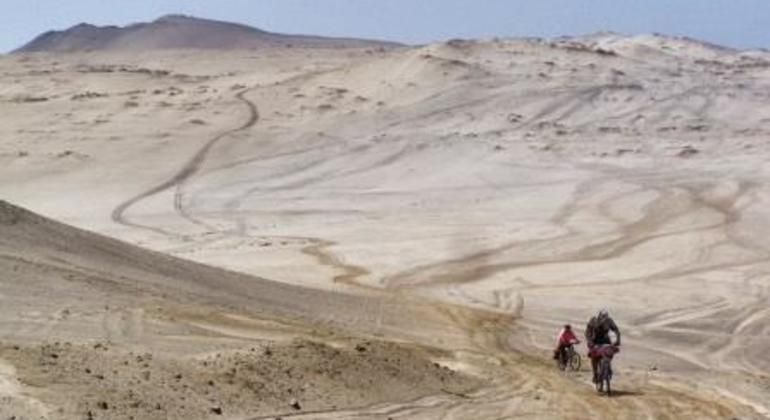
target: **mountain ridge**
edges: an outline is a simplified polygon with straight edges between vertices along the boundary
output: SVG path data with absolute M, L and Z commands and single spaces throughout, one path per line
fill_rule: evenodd
M 99 26 L 84 22 L 62 30 L 53 30 L 44 32 L 11 53 L 46 52 L 123 51 L 183 49 L 222 50 L 251 49 L 274 47 L 356 48 L 361 47 L 384 47 L 391 48 L 403 45 L 395 42 L 352 38 L 274 33 L 243 24 L 176 14 L 163 16 L 151 22 L 141 22 L 120 26 L 111 25 Z

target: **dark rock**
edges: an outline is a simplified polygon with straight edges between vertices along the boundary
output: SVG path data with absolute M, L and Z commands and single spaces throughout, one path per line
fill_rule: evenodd
M 700 152 L 699 150 L 689 145 L 686 146 L 685 146 L 678 152 L 677 156 L 680 157 L 685 158 L 690 157 Z

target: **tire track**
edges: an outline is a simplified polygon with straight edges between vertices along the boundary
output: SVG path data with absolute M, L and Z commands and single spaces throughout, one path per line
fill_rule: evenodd
M 241 91 L 234 96 L 246 105 L 250 114 L 243 124 L 235 128 L 223 132 L 211 139 L 202 147 L 169 179 L 127 200 L 116 207 L 111 214 L 111 219 L 116 223 L 121 225 L 150 231 L 168 236 L 178 236 L 178 234 L 167 230 L 130 221 L 125 215 L 128 210 L 143 200 L 175 187 L 174 202 L 174 209 L 180 216 L 198 225 L 203 225 L 203 223 L 192 218 L 183 207 L 183 194 L 181 189 L 188 180 L 198 172 L 207 156 L 214 146 L 225 138 L 256 125 L 260 118 L 257 106 L 246 98 L 245 94 L 254 88 L 250 88 Z
M 236 94 L 236 98 L 243 102 L 248 108 L 249 116 L 245 123 L 241 126 L 227 132 L 221 134 L 215 138 L 200 151 L 193 159 L 196 160 L 194 169 L 190 174 L 179 181 L 176 185 L 176 189 L 174 197 L 174 207 L 176 212 L 184 218 L 195 224 L 203 226 L 212 231 L 212 227 L 192 217 L 183 207 L 183 189 L 189 179 L 197 173 L 210 150 L 221 140 L 227 137 L 248 129 L 256 125 L 260 118 L 259 112 L 256 104 L 247 99 L 245 95 L 250 89 L 246 89 Z
M 221 230 L 194 217 L 184 206 L 184 189 L 190 179 L 199 173 L 202 166 L 210 151 L 224 139 L 228 137 L 251 128 L 259 122 L 260 118 L 259 110 L 256 104 L 244 96 L 257 87 L 253 87 L 239 91 L 234 98 L 245 104 L 249 112 L 249 116 L 243 124 L 235 128 L 222 132 L 210 140 L 196 152 L 176 174 L 167 180 L 127 200 L 116 207 L 111 214 L 111 218 L 115 223 L 125 226 L 154 232 L 165 236 L 178 237 L 182 235 L 165 229 L 130 221 L 125 215 L 129 209 L 143 200 L 171 189 L 175 187 L 173 202 L 174 211 L 182 218 L 209 231 L 219 231 Z M 293 76 L 281 81 L 275 82 L 274 86 L 288 84 L 311 79 L 317 76 L 337 71 L 336 66 L 335 68 L 305 73 Z M 232 166 L 236 166 L 252 160 L 240 161 Z M 228 236 L 228 232 L 220 232 Z
M 315 238 L 304 238 L 312 244 L 300 250 L 302 253 L 316 258 L 321 265 L 328 266 L 335 269 L 341 270 L 343 274 L 334 275 L 333 282 L 356 287 L 364 290 L 371 291 L 382 292 L 382 289 L 375 287 L 363 284 L 357 281 L 357 278 L 370 274 L 369 270 L 363 267 L 350 264 L 343 262 L 336 254 L 329 250 L 329 248 L 338 244 L 336 242 Z
M 622 382 L 615 398 L 609 399 L 596 395 L 591 387 L 578 378 L 555 373 L 549 361 L 526 352 L 515 353 L 510 344 L 508 334 L 516 319 L 506 314 L 485 314 L 481 311 L 462 310 L 437 304 L 453 324 L 460 326 L 467 332 L 470 346 L 469 350 L 490 358 L 493 371 L 489 385 L 469 395 L 438 394 L 410 401 L 391 402 L 365 407 L 354 407 L 306 412 L 280 413 L 248 417 L 255 420 L 280 417 L 298 419 L 346 419 L 377 418 L 408 419 L 527 418 L 537 419 L 544 418 L 656 418 L 672 419 L 679 418 L 730 418 L 740 413 L 749 415 L 751 408 L 736 400 L 662 380 L 644 385 L 635 380 L 630 383 Z M 623 391 L 631 387 L 635 391 Z M 558 413 L 554 412 L 554 407 L 558 407 Z

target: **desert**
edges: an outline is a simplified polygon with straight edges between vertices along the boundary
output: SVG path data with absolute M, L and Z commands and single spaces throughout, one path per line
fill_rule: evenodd
M 676 36 L 599 33 L 579 37 L 458 39 L 418 46 L 363 40 L 281 35 L 184 16 L 172 16 L 125 29 L 82 26 L 43 36 L 0 61 L 0 419 L 270 419 L 669 418 L 759 419 L 770 417 L 770 183 L 770 53 L 763 50 L 736 50 Z M 550 358 L 556 334 L 566 322 L 579 331 L 600 308 L 607 308 L 623 332 L 623 347 L 616 360 L 615 397 L 598 396 L 590 382 L 590 368 L 561 373 Z

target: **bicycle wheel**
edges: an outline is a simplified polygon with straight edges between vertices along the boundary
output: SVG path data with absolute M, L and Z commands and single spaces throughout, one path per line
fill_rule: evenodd
M 566 371 L 568 369 L 569 365 L 569 359 L 570 355 L 569 354 L 566 350 L 563 350 L 558 352 L 556 359 L 556 364 L 558 369 L 562 371 Z
M 580 370 L 582 361 L 581 362 L 581 357 L 578 353 L 574 352 L 571 353 L 569 360 L 569 368 L 573 371 L 578 371 Z
M 611 372 L 610 360 L 608 358 L 604 358 L 600 361 L 599 372 L 599 380 L 597 384 L 597 391 L 601 393 L 606 393 L 607 396 L 610 396 L 611 392 L 611 385 L 610 385 L 612 373 Z

